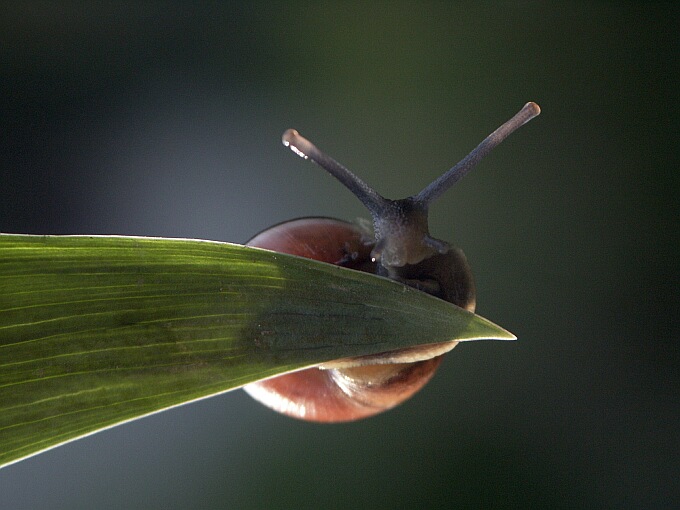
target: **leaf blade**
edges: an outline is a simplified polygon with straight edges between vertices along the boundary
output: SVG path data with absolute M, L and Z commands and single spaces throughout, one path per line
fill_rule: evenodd
M 232 244 L 192 240 L 124 237 L 0 235 L 0 467 L 89 433 L 177 405 L 233 389 L 262 378 L 335 359 L 382 352 L 421 343 L 486 338 L 513 339 L 512 335 L 482 318 L 437 299 L 385 279 L 305 259 Z

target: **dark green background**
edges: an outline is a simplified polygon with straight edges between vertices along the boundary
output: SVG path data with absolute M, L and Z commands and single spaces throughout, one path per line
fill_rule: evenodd
M 277 416 L 238 391 L 106 431 L 0 471 L 0 508 L 65 508 L 672 508 L 680 504 L 677 254 L 678 8 L 669 3 L 561 2 L 477 3 L 281 3 L 269 4 L 91 4 L 88 8 L 50 4 L 4 6 L 0 22 L 0 231 L 54 234 L 79 233 L 194 237 L 242 242 L 267 225 L 302 215 L 365 216 L 358 201 L 318 169 L 292 156 L 278 141 L 285 128 L 295 127 L 390 198 L 412 194 L 444 171 L 530 99 L 539 103 L 544 113 L 513 136 L 431 209 L 431 231 L 465 249 L 477 278 L 479 312 L 517 334 L 518 343 L 467 343 L 451 353 L 431 384 L 412 401 L 382 416 L 350 425 L 320 426 Z

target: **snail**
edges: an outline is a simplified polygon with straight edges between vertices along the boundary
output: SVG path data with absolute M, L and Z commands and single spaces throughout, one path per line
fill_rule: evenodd
M 282 143 L 303 159 L 308 159 L 320 166 L 346 186 L 372 214 L 374 239 L 367 228 L 337 219 L 316 217 L 296 219 L 278 224 L 254 236 L 247 245 L 310 258 L 388 277 L 450 302 L 472 312 L 476 309 L 475 292 L 472 274 L 464 253 L 443 241 L 430 237 L 428 227 L 428 209 L 430 204 L 459 180 L 489 152 L 513 132 L 541 112 L 537 104 L 529 102 L 518 113 L 492 133 L 462 160 L 416 195 L 399 200 L 385 199 L 346 168 L 322 152 L 295 130 L 289 129 L 283 134 Z M 457 340 L 379 354 L 340 360 L 249 384 L 244 389 L 255 399 L 276 411 L 292 417 L 315 422 L 345 422 L 369 417 L 394 407 L 412 396 L 429 381 L 440 364 L 445 353 L 455 347 Z

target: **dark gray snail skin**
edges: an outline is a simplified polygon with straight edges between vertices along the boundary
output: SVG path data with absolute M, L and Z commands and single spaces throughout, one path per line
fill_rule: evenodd
M 460 162 L 416 195 L 399 200 L 385 199 L 351 172 L 318 149 L 294 130 L 285 131 L 282 142 L 298 155 L 321 166 L 354 193 L 373 216 L 373 235 L 358 225 L 330 218 L 303 218 L 278 224 L 253 237 L 247 245 L 310 258 L 388 277 L 474 312 L 476 303 L 473 277 L 463 251 L 430 236 L 428 226 L 428 206 L 467 173 L 485 155 L 514 131 L 540 113 L 539 105 L 529 102 L 508 121 L 491 134 Z M 254 398 L 270 408 L 292 417 L 314 422 L 345 422 L 372 416 L 396 406 L 411 397 L 429 381 L 440 364 L 444 355 L 459 342 L 451 341 L 333 362 L 250 384 L 244 388 Z

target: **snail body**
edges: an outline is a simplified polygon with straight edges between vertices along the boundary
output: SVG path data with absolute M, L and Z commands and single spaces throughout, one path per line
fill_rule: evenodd
M 541 112 L 536 103 L 528 103 L 517 114 L 491 134 L 475 149 L 459 163 L 416 195 L 398 201 L 384 198 L 344 167 L 323 153 L 294 130 L 285 131 L 282 142 L 299 156 L 312 161 L 322 167 L 352 191 L 367 208 L 373 217 L 373 236 L 359 225 L 331 218 L 303 218 L 278 224 L 253 237 L 247 245 L 305 257 L 387 277 L 438 297 L 470 311 L 475 309 L 475 292 L 472 274 L 463 251 L 429 235 L 427 218 L 429 205 L 470 170 L 487 153 L 514 131 Z M 315 422 L 336 422 L 351 421 L 375 415 L 399 404 L 412 396 L 428 382 L 442 361 L 442 355 L 457 345 L 457 340 L 373 355 L 341 360 L 249 384 L 244 388 L 251 396 L 265 405 L 288 416 Z

